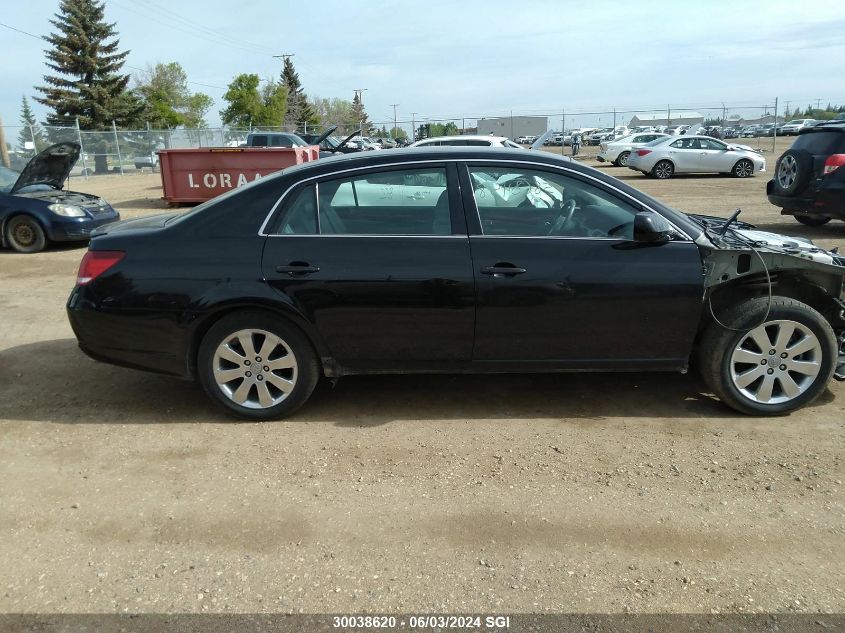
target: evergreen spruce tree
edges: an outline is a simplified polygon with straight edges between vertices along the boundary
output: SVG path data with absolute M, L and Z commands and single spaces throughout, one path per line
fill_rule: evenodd
M 368 135 L 371 127 L 371 124 L 364 109 L 362 101 L 360 97 L 360 93 L 356 91 L 352 103 L 352 120 L 353 124 L 362 128 L 362 135 Z
M 47 119 L 48 124 L 69 125 L 78 120 L 81 128 L 87 130 L 104 130 L 110 128 L 113 121 L 122 126 L 134 125 L 143 108 L 142 104 L 127 88 L 130 77 L 121 73 L 128 51 L 120 52 L 114 24 L 104 20 L 105 3 L 97 0 L 60 0 L 59 11 L 51 22 L 57 31 L 43 38 L 53 47 L 46 51 L 47 65 L 55 74 L 43 76 L 47 85 L 36 89 L 44 95 L 35 99 L 52 110 Z M 98 173 L 108 171 L 107 155 L 111 150 L 104 134 L 101 140 L 86 144 L 85 151 L 95 152 L 95 168 Z
M 44 149 L 48 143 L 44 131 L 38 123 L 32 111 L 27 98 L 23 95 L 22 100 L 20 122 L 22 126 L 18 139 L 18 144 L 21 149 L 25 147 L 27 143 L 34 143 L 34 148 L 31 154 L 33 155 Z
M 285 124 L 298 127 L 305 123 L 312 125 L 316 124 L 319 120 L 317 113 L 304 92 L 298 75 L 289 55 L 284 60 L 281 76 L 281 83 L 287 90 L 287 108 L 284 119 Z

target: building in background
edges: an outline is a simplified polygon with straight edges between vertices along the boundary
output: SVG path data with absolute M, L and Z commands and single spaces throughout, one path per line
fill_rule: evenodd
M 536 116 L 513 116 L 511 117 L 483 118 L 477 120 L 477 134 L 500 136 L 506 137 L 512 140 L 521 136 L 540 136 L 548 130 L 548 117 Z
M 684 111 L 679 111 L 676 113 L 670 111 L 659 113 L 638 114 L 632 117 L 628 127 L 656 126 L 661 125 L 665 126 L 688 125 L 700 124 L 704 122 L 704 117 L 700 112 Z

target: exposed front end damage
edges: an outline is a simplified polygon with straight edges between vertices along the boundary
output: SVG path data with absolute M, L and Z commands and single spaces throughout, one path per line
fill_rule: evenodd
M 751 225 L 739 223 L 722 233 L 726 220 L 715 218 L 698 218 L 706 221 L 709 230 L 697 240 L 702 256 L 704 280 L 704 313 L 702 327 L 713 320 L 724 308 L 749 297 L 770 296 L 785 296 L 805 303 L 820 313 L 831 325 L 839 343 L 839 352 L 835 374 L 836 380 L 845 381 L 845 256 L 817 247 L 809 240 L 784 236 L 755 230 Z

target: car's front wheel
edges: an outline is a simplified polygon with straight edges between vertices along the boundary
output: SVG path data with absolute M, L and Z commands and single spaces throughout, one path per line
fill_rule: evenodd
M 625 167 L 627 165 L 630 154 L 630 152 L 627 151 L 620 153 L 615 162 L 617 166 Z
M 13 249 L 21 253 L 34 253 L 39 252 L 45 248 L 47 241 L 46 235 L 40 223 L 34 218 L 28 215 L 18 215 L 9 220 L 6 227 L 6 241 Z
M 746 178 L 752 176 L 754 173 L 754 165 L 749 159 L 740 159 L 734 166 L 732 172 L 733 176 L 739 178 Z
M 658 179 L 670 179 L 674 173 L 674 166 L 669 160 L 661 160 L 656 163 L 652 169 L 651 172 L 654 177 Z
M 836 337 L 829 323 L 812 307 L 794 299 L 774 296 L 751 299 L 728 309 L 719 316 L 719 322 L 712 323 L 700 341 L 699 354 L 700 371 L 705 382 L 724 403 L 741 412 L 753 415 L 779 415 L 788 413 L 810 403 L 824 390 L 834 370 L 837 353 Z
M 265 312 L 245 311 L 226 316 L 212 326 L 202 340 L 198 356 L 198 373 L 201 384 L 212 400 L 230 414 L 243 418 L 255 420 L 279 419 L 291 414 L 306 402 L 317 383 L 320 374 L 316 355 L 310 343 L 300 330 L 282 319 Z

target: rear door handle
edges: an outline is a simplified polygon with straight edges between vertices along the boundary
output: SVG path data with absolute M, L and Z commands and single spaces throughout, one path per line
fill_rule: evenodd
M 286 273 L 290 275 L 307 274 L 319 272 L 320 268 L 315 266 L 312 266 L 304 262 L 292 262 L 288 265 L 281 265 L 276 267 L 276 273 Z
M 504 265 L 497 265 L 485 267 L 481 268 L 481 273 L 496 276 L 512 276 L 522 274 L 527 272 L 527 269 L 508 264 Z

